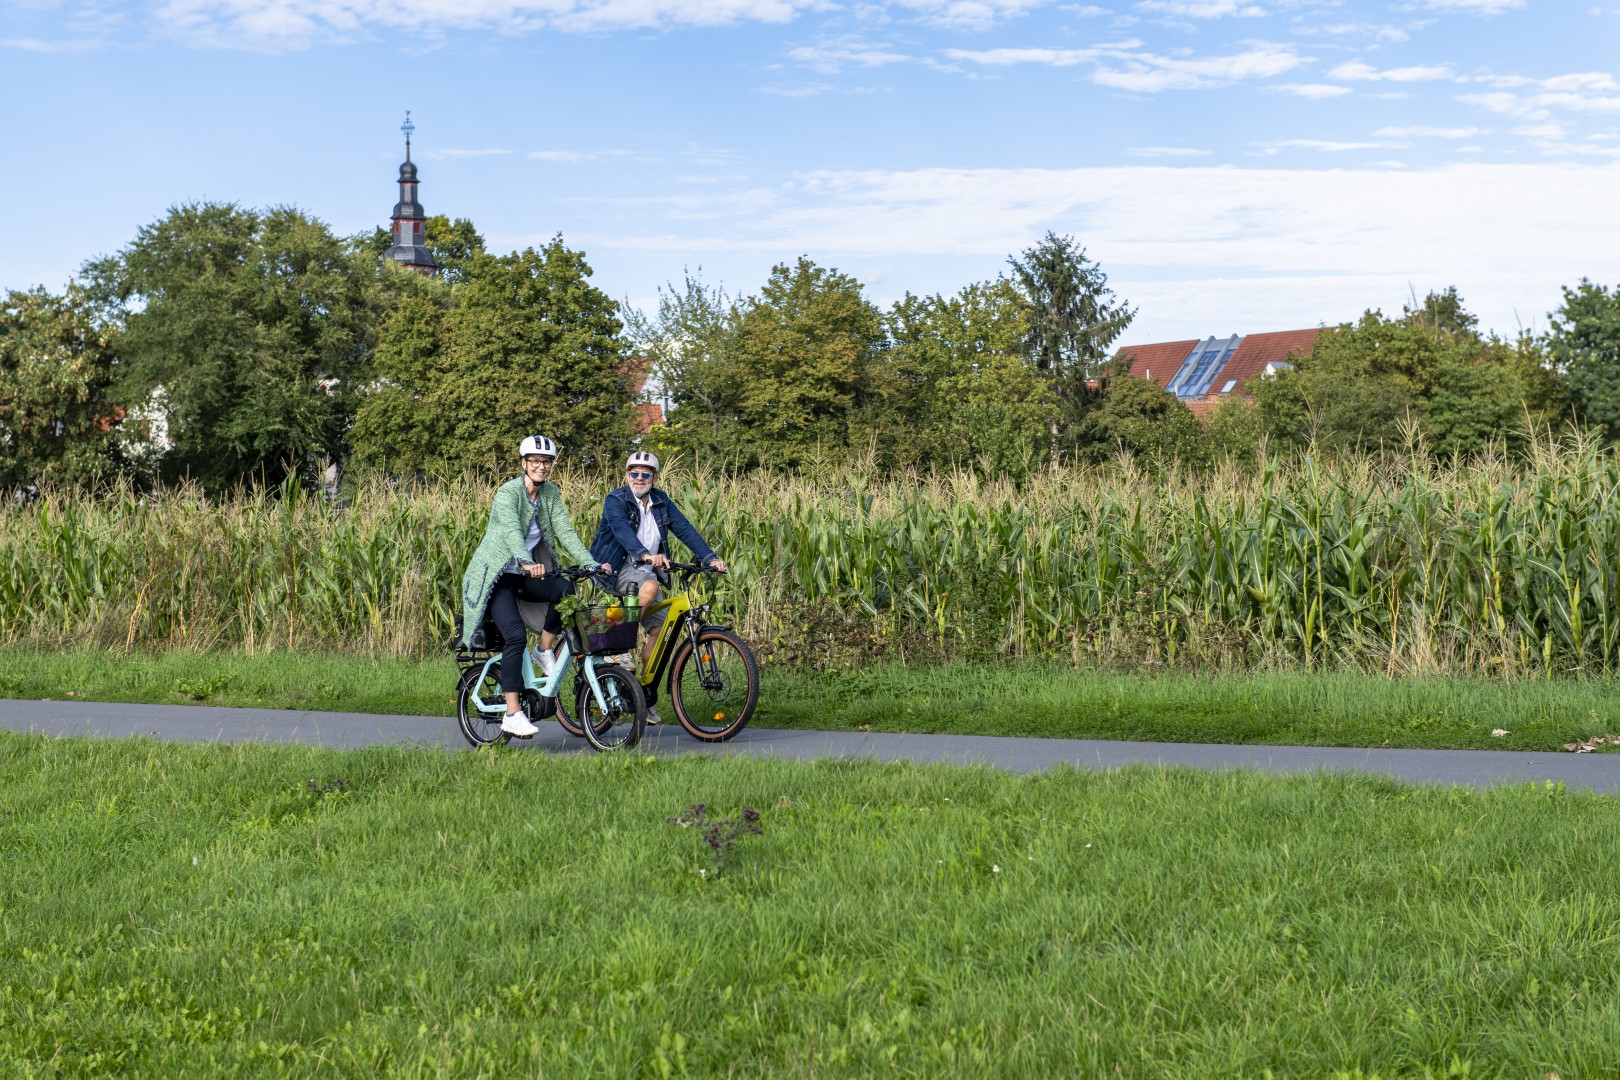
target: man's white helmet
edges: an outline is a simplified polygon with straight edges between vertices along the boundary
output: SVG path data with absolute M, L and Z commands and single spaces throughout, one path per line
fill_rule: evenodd
M 558 452 L 555 442 L 550 438 L 537 434 L 529 436 L 522 440 L 519 451 L 520 458 L 535 455 L 555 458 Z
M 626 470 L 639 466 L 652 469 L 656 473 L 660 468 L 659 460 L 654 454 L 644 451 L 635 451 L 630 454 L 626 464 Z

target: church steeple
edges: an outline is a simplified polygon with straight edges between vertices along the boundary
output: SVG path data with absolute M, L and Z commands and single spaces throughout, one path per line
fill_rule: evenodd
M 417 170 L 411 159 L 411 137 L 414 127 L 407 110 L 405 122 L 400 127 L 406 138 L 406 155 L 399 171 L 399 199 L 394 208 L 392 218 L 393 243 L 385 255 L 401 264 L 429 276 L 436 272 L 437 264 L 425 241 L 425 213 L 417 198 L 418 187 Z

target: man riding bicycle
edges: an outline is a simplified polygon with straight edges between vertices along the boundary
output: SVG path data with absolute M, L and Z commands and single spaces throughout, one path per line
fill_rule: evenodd
M 523 474 L 502 484 L 495 494 L 486 531 L 465 572 L 463 580 L 463 647 L 470 647 L 473 636 L 483 622 L 486 609 L 500 630 L 504 645 L 499 678 L 507 708 L 500 730 L 520 738 L 531 738 L 538 730 L 518 702 L 523 685 L 522 657 L 527 631 L 517 601 L 551 604 L 541 637 L 540 667 L 550 674 L 551 648 L 562 626 L 554 605 L 564 596 L 576 592 L 573 582 L 547 572 L 556 551 L 580 565 L 590 565 L 591 555 L 572 525 L 555 482 L 548 480 L 558 452 L 555 442 L 546 436 L 530 435 L 519 446 Z M 613 568 L 605 563 L 599 569 L 609 574 Z
M 600 523 L 589 553 L 595 561 L 619 567 L 616 590 L 621 594 L 637 593 L 641 612 L 641 623 L 648 635 L 642 658 L 650 656 L 657 629 L 663 622 L 663 613 L 650 610 L 660 597 L 656 570 L 668 570 L 670 563 L 668 539 L 671 532 L 692 551 L 698 560 L 724 573 L 727 567 L 664 491 L 655 486 L 660 466 L 656 455 L 640 450 L 628 455 L 625 484 L 605 496 Z M 648 709 L 648 723 L 658 723 L 655 711 Z

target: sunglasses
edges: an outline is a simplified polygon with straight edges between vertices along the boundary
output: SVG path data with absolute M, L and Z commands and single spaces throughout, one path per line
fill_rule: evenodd
M 650 471 L 640 470 L 631 470 L 626 474 L 632 479 L 641 480 L 653 478 L 654 473 Z

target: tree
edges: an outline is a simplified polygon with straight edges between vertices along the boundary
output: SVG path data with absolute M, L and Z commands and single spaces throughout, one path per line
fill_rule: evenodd
M 1098 405 L 1089 411 L 1083 422 L 1081 433 L 1087 454 L 1094 460 L 1102 460 L 1121 448 L 1160 464 L 1175 461 L 1198 463 L 1204 459 L 1201 426 L 1189 407 L 1153 381 L 1124 375 L 1113 379 Z
M 802 257 L 792 266 L 777 264 L 759 295 L 745 298 L 733 311 L 732 364 L 737 382 L 735 417 L 727 441 L 744 455 L 763 464 L 798 465 L 820 453 L 838 452 L 849 446 L 852 425 L 863 431 L 875 430 L 898 403 L 902 388 L 877 361 L 884 340 L 881 313 L 865 298 L 858 280 Z
M 660 288 L 657 315 L 650 317 L 626 305 L 626 330 L 633 352 L 649 370 L 649 384 L 657 384 L 667 393 L 673 406 L 661 428 L 649 434 L 644 443 L 666 453 L 684 451 L 704 456 L 725 455 L 735 450 L 730 441 L 738 423 L 740 388 L 736 353 L 734 307 L 723 288 L 704 286 L 698 273 L 686 272 L 681 287 Z
M 350 438 L 356 459 L 396 475 L 478 468 L 510 470 L 519 438 L 536 432 L 553 436 L 574 462 L 590 466 L 617 460 L 631 442 L 636 414 L 628 354 L 616 303 L 588 282 L 591 271 L 582 254 L 566 247 L 560 236 L 540 250 L 529 249 L 501 257 L 478 253 L 467 260 L 462 281 L 450 287 L 423 279 L 401 298 L 381 332 L 376 361 L 376 383 L 360 406 Z
M 1024 478 L 1045 455 L 1049 427 L 1057 412 L 1049 383 L 1024 352 L 1027 307 L 1010 281 L 1001 279 L 970 285 L 954 296 L 906 297 L 894 305 L 885 319 L 889 343 L 885 358 L 903 388 L 906 419 L 890 452 L 895 464 L 929 467 L 969 465 L 987 474 Z
M 1124 303 L 1115 301 L 1102 268 L 1088 258 L 1073 238 L 1048 232 L 1040 243 L 1024 251 L 1021 258 L 1009 258 L 1015 282 L 1026 304 L 1026 348 L 1033 363 L 1049 380 L 1059 412 L 1050 425 L 1049 450 L 1055 468 L 1066 436 L 1071 445 L 1088 411 L 1100 402 L 1100 386 L 1093 385 L 1109 365 L 1109 348 L 1128 325 L 1136 312 Z
M 1537 351 L 1527 341 L 1514 344 L 1477 334 L 1475 317 L 1466 310 L 1454 288 L 1430 293 L 1421 305 L 1407 306 L 1399 319 L 1368 310 L 1357 323 L 1323 330 L 1307 356 L 1296 357 L 1294 369 L 1249 384 L 1268 433 L 1283 440 L 1341 450 L 1403 443 L 1409 424 L 1416 422 L 1432 450 L 1448 454 L 1474 454 L 1495 438 L 1522 445 L 1530 426 L 1541 427 L 1559 412 L 1558 395 Z
M 1576 288 L 1563 287 L 1563 303 L 1551 316 L 1551 326 L 1544 338 L 1557 378 L 1584 419 L 1602 428 L 1610 440 L 1620 440 L 1620 286 L 1612 291 L 1583 278 Z
M 140 229 L 134 242 L 117 255 L 85 266 L 86 284 L 111 320 L 122 323 L 119 351 L 122 371 L 115 397 L 127 409 L 161 411 L 172 445 L 160 464 L 165 478 L 193 477 L 212 491 L 259 478 L 274 484 L 290 472 L 303 471 L 316 454 L 338 454 L 370 356 L 375 280 L 349 247 L 320 222 L 291 207 L 252 212 L 232 204 L 194 203 L 174 208 L 158 222 Z
M 121 458 L 117 425 L 121 413 L 108 398 L 116 372 L 111 328 L 97 318 L 94 306 L 82 288 L 72 283 L 61 296 L 42 289 L 8 291 L 0 305 L 0 451 L 0 490 L 9 491 L 39 482 L 79 484 L 97 481 L 114 468 Z

